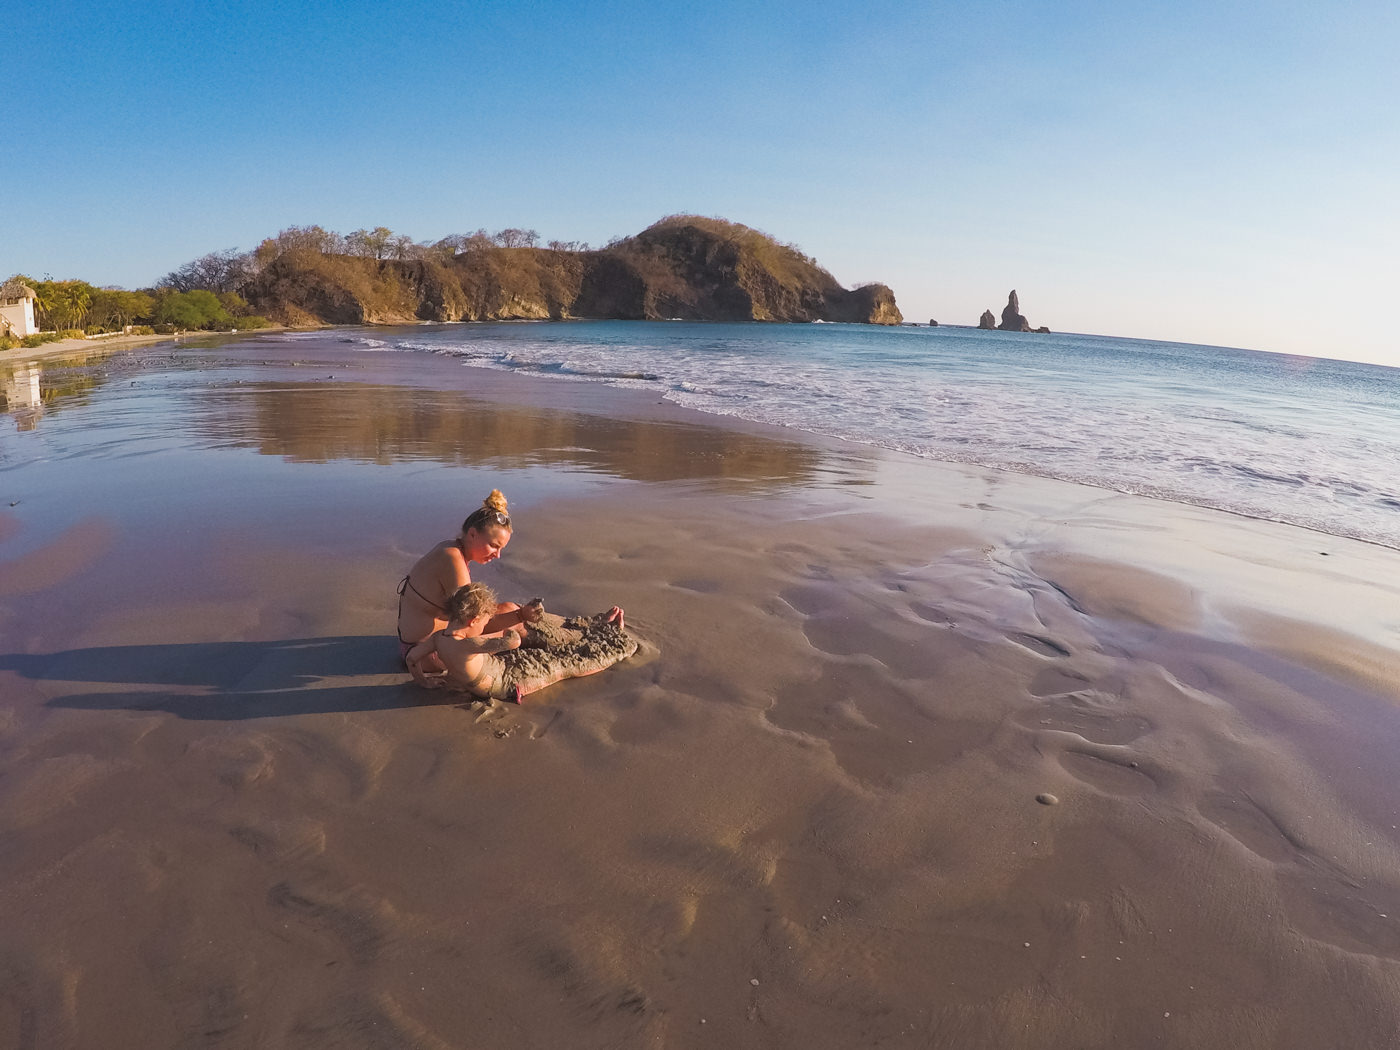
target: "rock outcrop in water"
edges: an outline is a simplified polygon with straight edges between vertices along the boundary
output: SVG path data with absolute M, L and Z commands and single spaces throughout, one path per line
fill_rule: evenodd
M 1001 322 L 998 326 L 999 330 L 1007 331 L 1028 332 L 1032 330 L 1028 321 L 1019 311 L 1019 302 L 1017 292 L 1013 289 L 1009 294 L 1008 301 L 1002 312 Z
M 1032 328 L 1025 316 L 1019 313 L 1019 301 L 1017 292 L 1013 289 L 1009 294 L 1007 305 L 1003 310 L 1001 323 L 997 324 L 995 316 L 990 309 L 983 311 L 977 328 L 985 330 L 1000 330 L 1007 331 L 1049 333 L 1048 327 Z
M 239 291 L 259 313 L 284 324 L 366 324 L 429 321 L 532 319 L 672 319 L 734 321 L 837 321 L 895 325 L 903 321 L 890 288 L 878 283 L 845 290 L 825 269 L 793 247 L 741 224 L 695 216 L 674 216 L 600 250 L 570 250 L 476 244 L 451 256 L 398 261 L 304 250 L 289 251 L 271 260 Z

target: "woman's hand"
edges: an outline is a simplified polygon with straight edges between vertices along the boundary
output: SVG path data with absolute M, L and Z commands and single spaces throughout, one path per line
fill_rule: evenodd
M 520 647 L 522 639 L 519 634 L 513 631 L 508 631 L 499 639 L 500 647 L 498 651 L 506 651 L 513 650 Z

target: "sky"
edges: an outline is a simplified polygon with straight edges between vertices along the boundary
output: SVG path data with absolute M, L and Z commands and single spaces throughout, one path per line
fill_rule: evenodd
M 1230 346 L 1400 365 L 1400 60 L 1400 4 L 1383 0 L 1236 3 L 1229 0 L 968 3 L 804 0 L 419 2 L 217 0 L 125 3 L 77 1 L 7 11 L 7 140 L 0 152 L 0 280 L 12 273 L 139 288 L 207 251 L 253 246 L 287 226 L 317 224 L 341 232 L 382 225 L 420 240 L 514 225 L 553 239 L 601 243 L 678 212 L 725 217 L 798 245 L 847 285 L 879 280 L 891 286 L 906 320 L 974 325 L 984 308 L 999 314 L 1013 288 L 1033 326 Z

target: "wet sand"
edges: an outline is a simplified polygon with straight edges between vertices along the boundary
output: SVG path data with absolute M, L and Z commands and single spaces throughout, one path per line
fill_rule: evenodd
M 148 334 L 144 335 L 110 334 L 95 335 L 84 338 L 66 338 L 29 348 L 16 346 L 6 350 L 0 350 L 0 367 L 37 361 L 48 361 L 60 358 L 93 358 L 116 351 L 161 344 L 178 345 L 182 343 L 199 342 L 217 338 L 227 338 L 228 334 L 193 332 L 181 332 L 177 334 Z M 280 325 L 260 330 L 268 334 L 285 330 Z
M 122 356 L 49 376 L 43 413 L 0 423 L 0 1047 L 400 1047 L 1383 1048 L 1400 1036 L 1400 553 L 1295 529 L 1015 475 L 929 463 L 682 412 L 645 394 L 467 369 L 435 356 L 357 353 L 330 333 Z M 504 596 L 580 613 L 622 604 L 646 651 L 602 675 L 552 686 L 522 706 L 466 704 L 416 690 L 395 667 L 394 583 L 494 486 L 510 495 L 518 530 L 503 559 L 474 573 Z

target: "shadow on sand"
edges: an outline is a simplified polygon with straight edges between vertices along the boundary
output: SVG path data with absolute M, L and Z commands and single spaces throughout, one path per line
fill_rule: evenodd
M 39 655 L 0 654 L 0 671 L 11 671 L 25 678 L 58 683 L 102 683 L 108 690 L 51 696 L 47 707 L 98 710 L 163 710 L 187 719 L 224 720 L 409 708 L 442 703 L 440 696 L 414 687 L 399 663 L 396 640 L 382 636 L 350 636 L 254 642 L 224 642 L 84 648 Z

